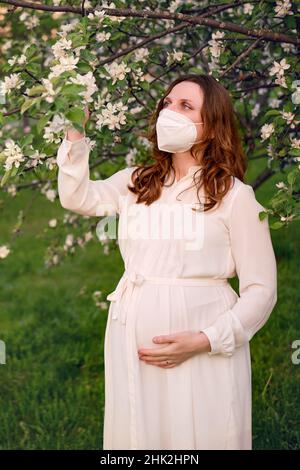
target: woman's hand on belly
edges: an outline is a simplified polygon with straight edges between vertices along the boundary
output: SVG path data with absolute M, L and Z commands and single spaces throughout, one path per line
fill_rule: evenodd
M 158 366 L 158 367 L 169 368 L 175 367 L 191 357 L 202 352 L 208 352 L 211 350 L 209 341 L 206 335 L 202 332 L 186 331 L 175 333 L 174 334 L 157 336 L 152 339 L 155 344 L 162 344 L 161 348 L 138 348 L 139 359 L 145 361 L 145 363 Z

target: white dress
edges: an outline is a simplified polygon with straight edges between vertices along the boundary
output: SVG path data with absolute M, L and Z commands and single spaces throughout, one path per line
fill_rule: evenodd
M 107 298 L 110 303 L 105 335 L 105 399 L 103 441 L 103 449 L 182 449 L 189 450 L 252 449 L 251 360 L 249 342 L 253 336 L 267 321 L 277 300 L 277 270 L 267 217 L 261 221 L 257 214 L 265 208 L 256 200 L 252 187 L 233 176 L 233 184 L 218 208 L 205 213 L 201 211 L 192 216 L 192 223 L 183 223 L 184 218 L 198 200 L 195 188 L 180 192 L 193 184 L 192 175 L 201 167 L 197 165 L 190 167 L 188 173 L 177 182 L 171 174 L 162 191 L 160 198 L 149 206 L 134 203 L 136 196 L 127 189 L 134 167 L 125 168 L 102 180 L 90 180 L 89 167 L 89 144 L 85 137 L 72 143 L 65 138 L 60 145 L 57 156 L 59 197 L 62 207 L 83 215 L 98 216 L 119 214 L 118 239 L 125 270 L 116 288 Z M 164 368 L 148 364 L 138 358 L 138 348 L 162 348 L 152 340 L 156 336 L 187 331 L 204 331 L 211 343 L 211 351 L 197 354 L 175 367 Z M 239 277 L 239 296 L 230 285 L 227 278 Z M 166 236 L 161 233 L 165 228 Z

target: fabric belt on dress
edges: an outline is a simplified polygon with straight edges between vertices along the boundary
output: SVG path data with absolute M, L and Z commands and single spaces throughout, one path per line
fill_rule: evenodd
M 115 290 L 107 295 L 106 299 L 112 301 L 116 302 L 112 317 L 114 319 L 118 319 L 119 310 L 121 310 L 121 320 L 123 324 L 125 324 L 128 311 L 129 310 L 133 292 L 135 287 L 144 283 L 145 281 L 156 284 L 165 284 L 169 285 L 176 284 L 191 286 L 201 285 L 201 286 L 217 284 L 228 284 L 228 278 L 214 278 L 210 277 L 192 278 L 185 278 L 146 276 L 136 272 L 125 270 Z M 120 302 L 124 299 L 124 303 Z

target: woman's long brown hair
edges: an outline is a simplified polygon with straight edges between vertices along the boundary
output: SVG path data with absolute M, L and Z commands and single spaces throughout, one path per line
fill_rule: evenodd
M 152 144 L 152 158 L 155 162 L 149 166 L 139 165 L 132 173 L 132 186 L 128 185 L 128 189 L 137 196 L 136 203 L 143 203 L 149 205 L 159 198 L 161 193 L 164 182 L 174 168 L 172 164 L 172 153 L 159 150 L 157 143 L 156 122 L 163 105 L 163 101 L 175 85 L 183 81 L 188 81 L 196 83 L 200 86 L 204 94 L 204 98 L 201 113 L 204 122 L 202 140 L 191 148 L 191 153 L 195 160 L 195 165 L 199 163 L 202 167 L 199 179 L 195 180 L 196 171 L 193 181 L 197 189 L 197 196 L 199 196 L 199 191 L 203 184 L 205 197 L 208 202 L 200 206 L 205 211 L 212 209 L 226 194 L 230 188 L 233 175 L 243 181 L 247 165 L 246 158 L 243 151 L 234 109 L 229 93 L 212 75 L 198 74 L 187 74 L 179 77 L 171 83 L 159 101 L 157 106 L 150 118 L 148 132 L 144 135 Z M 198 155 L 203 155 L 200 161 Z

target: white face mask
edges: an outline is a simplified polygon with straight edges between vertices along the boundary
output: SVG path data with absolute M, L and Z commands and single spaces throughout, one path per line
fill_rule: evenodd
M 159 150 L 166 151 L 172 153 L 181 153 L 188 150 L 196 143 L 201 141 L 196 142 L 197 132 L 196 124 L 203 124 L 203 122 L 195 123 L 190 119 L 182 114 L 168 109 L 162 109 L 159 114 L 156 124 L 157 140 Z

